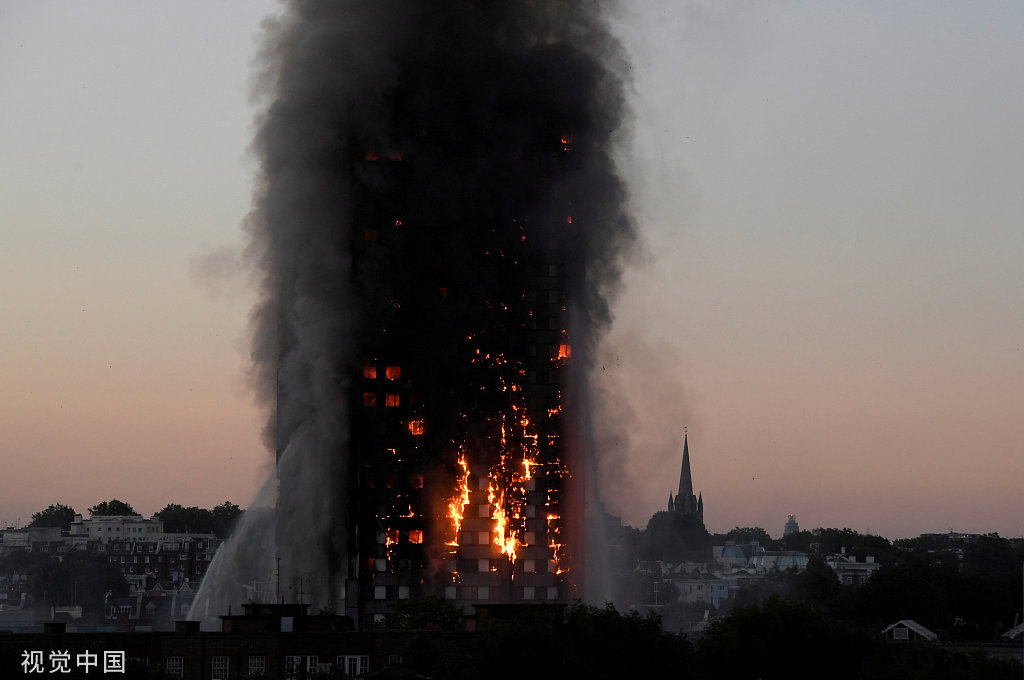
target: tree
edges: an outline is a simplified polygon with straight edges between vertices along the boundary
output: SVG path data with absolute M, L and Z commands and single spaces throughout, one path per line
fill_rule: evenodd
M 453 631 L 463 629 L 464 623 L 462 611 L 445 598 L 434 596 L 427 596 L 405 600 L 400 600 L 395 604 L 393 613 L 385 613 L 383 627 L 393 629 L 424 629 Z
M 94 615 L 102 613 L 107 591 L 116 597 L 128 594 L 129 586 L 121 572 L 108 561 L 107 556 L 80 552 L 70 552 L 58 563 L 55 559 L 37 574 L 32 576 L 33 589 L 42 596 L 45 603 L 49 605 L 82 605 L 84 611 Z
M 154 515 L 163 522 L 165 531 L 171 533 L 184 533 L 188 532 L 201 533 L 211 533 L 213 529 L 213 519 L 211 511 L 193 506 L 189 507 L 184 507 L 179 504 L 170 504 Z
M 738 544 L 748 544 L 756 540 L 763 547 L 767 549 L 774 549 L 776 542 L 768 533 L 766 530 L 760 527 L 736 527 L 723 536 L 725 541 L 732 541 Z
M 815 669 L 841 669 L 841 677 L 857 680 L 884 678 L 908 678 L 912 680 L 1000 680 L 1020 677 L 1020 664 L 1011 659 L 995 659 L 982 655 L 967 655 L 939 645 L 889 645 L 877 637 L 878 625 L 862 628 L 831 615 L 822 608 L 773 597 L 762 603 L 736 608 L 732 614 L 713 623 L 698 645 L 698 655 L 705 678 L 762 678 L 769 680 L 794 677 L 794 668 Z
M 658 617 L 643 617 L 639 613 L 621 614 L 608 604 L 605 608 L 577 605 L 568 609 L 563 617 L 558 609 L 547 607 L 524 607 L 509 620 L 492 622 L 486 629 L 477 632 L 470 642 L 475 648 L 454 672 L 436 672 L 436 668 L 418 670 L 431 672 L 437 677 L 508 679 L 524 677 L 524 669 L 533 669 L 536 676 L 554 678 L 585 678 L 589 680 L 662 677 L 670 674 L 693 678 L 694 660 L 691 644 L 676 635 L 664 632 Z
M 652 516 L 643 535 L 640 555 L 644 559 L 674 562 L 688 560 L 704 560 L 710 557 L 711 538 L 700 520 L 695 517 L 672 512 L 661 511 Z
M 989 574 L 1001 572 L 1017 573 L 1019 564 L 1008 540 L 1001 537 L 996 533 L 986 535 L 977 537 L 976 539 L 967 543 L 963 556 L 963 571 L 972 574 Z
M 226 500 L 225 502 L 214 507 L 211 513 L 213 532 L 220 538 L 226 538 L 230 535 L 239 519 L 243 513 L 242 509 L 237 505 Z
M 872 555 L 879 564 L 889 565 L 896 561 L 898 552 L 888 540 L 883 537 L 867 534 L 861 534 L 849 528 L 817 528 L 811 531 L 800 531 L 783 537 L 780 541 L 781 547 L 786 550 L 811 551 L 820 554 L 839 553 L 844 547 L 848 555 L 856 556 L 859 561 L 863 561 L 867 555 Z
M 812 604 L 830 605 L 840 593 L 841 587 L 834 571 L 819 557 L 810 557 L 806 569 L 797 577 L 796 584 L 797 591 L 804 600 Z
M 116 499 L 109 501 L 104 501 L 90 508 L 89 511 L 92 516 L 107 516 L 134 515 L 138 514 L 131 505 Z
M 45 510 L 32 514 L 32 520 L 27 527 L 59 527 L 65 531 L 70 530 L 70 524 L 74 519 L 76 512 L 72 507 L 58 503 L 49 505 Z
M 164 523 L 165 531 L 173 533 L 214 533 L 220 538 L 227 538 L 230 534 L 242 512 L 241 508 L 236 504 L 226 501 L 211 510 L 194 506 L 185 507 L 179 504 L 169 504 L 154 515 Z
M 943 565 L 914 561 L 882 568 L 874 574 L 869 581 L 856 590 L 858 603 L 864 615 L 864 619 L 876 625 L 886 625 L 902 619 L 911 619 L 937 632 L 951 625 L 954 617 L 962 614 L 959 600 L 966 591 L 967 585 L 963 575 L 957 570 Z

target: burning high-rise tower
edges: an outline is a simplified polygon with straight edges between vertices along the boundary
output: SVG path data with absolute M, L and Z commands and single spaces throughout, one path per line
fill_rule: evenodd
M 282 582 L 322 605 L 367 623 L 399 599 L 435 593 L 463 603 L 563 601 L 581 592 L 587 457 L 587 372 L 597 334 L 608 322 L 607 298 L 617 284 L 621 255 L 632 241 L 632 227 L 622 211 L 624 192 L 611 160 L 611 138 L 622 122 L 622 87 L 616 67 L 618 52 L 595 2 L 458 1 L 326 2 L 295 0 L 272 30 L 264 82 L 271 100 L 256 143 L 265 171 L 252 222 L 254 250 L 265 273 L 265 300 L 256 312 L 256 360 L 263 392 L 276 406 L 271 429 L 279 460 L 278 539 Z

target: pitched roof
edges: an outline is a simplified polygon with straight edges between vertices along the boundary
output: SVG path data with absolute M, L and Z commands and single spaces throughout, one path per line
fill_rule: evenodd
M 1024 633 L 1024 623 L 1021 623 L 1002 634 L 1001 638 L 1012 639 L 1016 639 Z
M 938 636 L 933 632 L 912 620 L 901 620 L 893 624 L 892 624 L 882 631 L 882 636 L 893 629 L 901 626 L 910 629 L 922 637 L 932 640 L 937 640 Z

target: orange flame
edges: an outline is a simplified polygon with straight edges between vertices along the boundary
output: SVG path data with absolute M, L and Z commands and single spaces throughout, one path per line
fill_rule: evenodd
M 500 549 L 502 553 L 507 555 L 515 562 L 517 542 L 514 531 L 509 530 L 509 518 L 504 505 L 504 493 L 498 493 L 492 481 L 488 488 L 488 500 L 493 508 L 493 514 L 495 521 L 495 535 L 494 542 Z
M 470 492 L 468 482 L 470 475 L 469 467 L 463 452 L 458 459 L 458 463 L 462 470 L 458 478 L 458 489 L 455 495 L 449 503 L 449 517 L 453 520 L 454 532 L 454 539 L 447 544 L 450 546 L 458 546 L 459 534 L 464 516 L 464 511 L 470 502 Z

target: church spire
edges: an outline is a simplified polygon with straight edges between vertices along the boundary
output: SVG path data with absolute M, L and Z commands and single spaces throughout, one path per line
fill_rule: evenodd
M 692 481 L 688 448 L 688 434 L 684 426 L 684 449 L 677 498 L 681 497 L 685 499 L 690 499 L 693 495 Z

